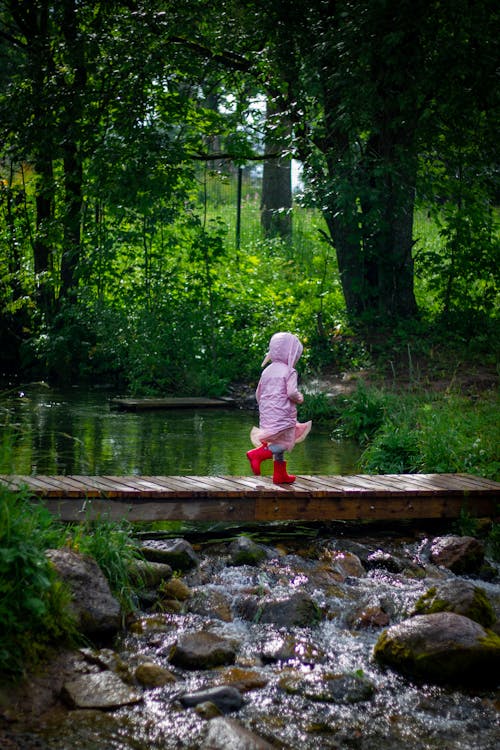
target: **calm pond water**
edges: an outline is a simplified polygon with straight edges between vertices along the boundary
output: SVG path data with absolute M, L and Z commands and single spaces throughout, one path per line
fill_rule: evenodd
M 257 417 L 255 413 L 234 408 L 162 410 L 139 412 L 124 412 L 112 407 L 111 400 L 115 395 L 108 392 L 74 389 L 62 392 L 42 385 L 25 387 L 0 399 L 0 421 L 4 425 L 0 447 L 0 473 L 34 474 L 141 475 L 249 475 L 249 466 L 245 453 L 250 449 L 249 432 Z M 328 426 L 313 425 L 313 429 L 305 442 L 297 445 L 289 459 L 289 470 L 301 474 L 352 474 L 360 451 L 354 444 L 332 440 Z M 272 472 L 271 461 L 263 465 L 263 474 Z

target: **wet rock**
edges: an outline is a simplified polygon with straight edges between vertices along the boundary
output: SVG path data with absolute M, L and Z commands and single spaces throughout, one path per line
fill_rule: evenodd
M 84 657 L 86 662 L 92 665 L 96 665 L 102 670 L 109 670 L 116 673 L 125 681 L 131 681 L 132 679 L 128 664 L 112 649 L 99 649 L 81 648 L 80 652 Z
M 266 559 L 267 555 L 265 549 L 248 537 L 244 536 L 240 536 L 230 544 L 229 549 L 230 557 L 229 564 L 234 566 L 251 565 L 258 565 L 262 560 Z
M 326 656 L 315 646 L 305 639 L 300 639 L 290 633 L 285 636 L 277 635 L 268 637 L 262 647 L 261 656 L 263 663 L 274 663 L 292 661 L 298 661 L 303 664 L 314 665 L 322 662 Z
M 394 556 L 379 549 L 369 554 L 366 559 L 366 564 L 369 569 L 376 569 L 380 568 L 393 573 L 400 573 L 404 570 L 405 566 L 403 563 Z
M 207 734 L 204 745 L 204 750 L 273 750 L 274 746 L 269 743 L 234 720 L 225 718 L 216 718 L 209 722 Z
M 496 615 L 484 589 L 468 581 L 453 579 L 441 582 L 429 589 L 415 604 L 415 614 L 428 614 L 445 611 L 463 615 L 487 628 L 492 627 L 496 620 Z
M 354 674 L 334 674 L 328 673 L 319 676 L 315 674 L 305 677 L 296 673 L 290 673 L 281 678 L 279 684 L 284 691 L 290 694 L 298 694 L 312 701 L 341 704 L 343 705 L 369 701 L 372 697 L 375 691 L 374 685 L 362 675 Z
M 91 638 L 96 637 L 108 637 L 114 634 L 121 628 L 121 607 L 113 595 L 107 580 L 94 559 L 69 549 L 56 549 L 46 551 L 47 556 L 52 563 L 59 576 L 68 586 L 72 595 L 71 608 L 76 618 L 78 631 Z
M 183 602 L 189 599 L 192 594 L 191 590 L 183 581 L 178 578 L 173 578 L 169 581 L 164 583 L 160 586 L 160 591 L 163 597 Z
M 213 703 L 209 701 L 197 704 L 194 708 L 195 712 L 202 718 L 206 720 L 209 720 L 222 715 L 222 713 L 218 707 Z
M 186 572 L 198 566 L 199 560 L 191 544 L 183 539 L 174 539 L 170 540 L 149 540 L 143 543 L 141 550 L 144 556 L 148 561 L 169 564 L 174 571 Z
M 235 647 L 232 642 L 211 632 L 201 631 L 181 635 L 170 651 L 169 661 L 176 666 L 187 669 L 210 669 L 215 667 L 234 663 L 236 655 Z
M 244 693 L 256 689 L 264 687 L 269 681 L 268 677 L 257 671 L 249 669 L 243 669 L 240 667 L 229 667 L 220 674 L 220 678 L 216 677 L 216 681 L 222 684 L 229 685 Z
M 89 708 L 110 709 L 139 702 L 143 698 L 138 692 L 127 685 L 114 673 L 108 671 L 95 674 L 82 675 L 63 684 L 62 696 L 72 708 Z
M 258 597 L 250 595 L 242 595 L 235 598 L 234 607 L 237 616 L 245 620 L 255 622 L 260 614 Z
M 230 622 L 234 619 L 231 607 L 231 600 L 229 596 L 218 590 L 210 587 L 200 587 L 192 592 L 192 596 L 188 603 L 186 608 L 188 612 L 214 618 L 219 619 L 225 622 Z
M 484 559 L 484 546 L 481 541 L 472 537 L 449 536 L 434 538 L 430 550 L 430 560 L 435 564 L 447 568 L 456 574 L 460 575 L 480 572 Z
M 357 613 L 352 622 L 352 628 L 355 630 L 360 630 L 368 628 L 378 628 L 387 627 L 390 621 L 390 616 L 381 606 L 368 606 Z
M 349 577 L 363 577 L 365 574 L 365 570 L 359 558 L 354 553 L 335 550 L 327 553 L 325 558 L 328 562 L 337 581 L 344 581 Z
M 168 670 L 152 662 L 145 662 L 137 666 L 134 675 L 136 679 L 143 687 L 152 688 L 160 687 L 172 682 L 176 682 L 175 676 Z
M 278 599 L 267 597 L 259 601 L 258 610 L 254 619 L 260 623 L 271 623 L 278 627 L 309 627 L 317 625 L 322 618 L 322 613 L 318 606 L 310 596 L 306 593 L 300 592 L 295 593 Z
M 163 582 L 171 578 L 173 572 L 171 566 L 165 563 L 139 560 L 135 560 L 129 567 L 129 573 L 131 581 L 134 585 L 138 585 L 147 588 L 156 588 Z
M 417 615 L 384 631 L 379 638 L 374 648 L 374 656 L 380 663 L 388 666 L 412 678 L 417 678 L 439 683 L 445 683 L 461 685 L 496 685 L 500 678 L 500 637 L 468 618 L 450 611 L 426 615 Z
M 225 685 L 182 695 L 178 699 L 185 708 L 196 706 L 203 703 L 212 703 L 224 714 L 239 710 L 243 705 L 244 702 L 241 693 L 233 686 Z

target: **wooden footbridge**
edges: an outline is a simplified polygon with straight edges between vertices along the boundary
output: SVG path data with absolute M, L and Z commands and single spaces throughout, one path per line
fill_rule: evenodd
M 131 521 L 158 521 L 162 520 L 250 522 L 295 520 L 308 521 L 439 519 L 456 519 L 463 510 L 473 517 L 494 517 L 500 513 L 500 483 L 467 474 L 415 474 L 406 475 L 299 476 L 293 485 L 274 485 L 270 477 L 174 476 L 40 476 L 0 475 L 0 486 L 15 490 L 23 488 L 33 499 L 43 503 L 50 511 L 65 521 L 93 520 L 98 518 L 114 520 L 125 518 Z

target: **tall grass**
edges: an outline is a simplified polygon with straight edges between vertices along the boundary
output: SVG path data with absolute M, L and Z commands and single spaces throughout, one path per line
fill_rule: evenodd
M 21 674 L 26 664 L 36 663 L 52 646 L 74 641 L 76 637 L 76 626 L 69 609 L 70 593 L 56 575 L 44 552 L 47 546 L 60 538 L 60 530 L 54 526 L 53 521 L 45 509 L 31 503 L 24 493 L 12 493 L 0 487 L 0 673 L 10 677 Z
M 130 572 L 138 560 L 144 560 L 137 541 L 133 539 L 133 527 L 128 521 L 113 522 L 102 519 L 95 522 L 88 521 L 82 524 L 76 524 L 67 528 L 65 544 L 80 553 L 89 555 L 94 558 L 105 576 L 113 593 L 119 601 L 124 612 L 130 612 L 135 608 L 136 600 L 135 594 L 137 586 L 132 585 Z M 133 579 L 137 581 L 137 576 Z
M 479 399 L 473 399 L 458 393 L 434 393 L 430 391 L 409 392 L 375 389 L 360 385 L 352 396 L 339 401 L 340 412 L 336 432 L 355 440 L 366 446 L 360 460 L 360 469 L 369 473 L 471 473 L 496 480 L 500 479 L 500 442 L 499 395 L 493 392 L 485 394 Z

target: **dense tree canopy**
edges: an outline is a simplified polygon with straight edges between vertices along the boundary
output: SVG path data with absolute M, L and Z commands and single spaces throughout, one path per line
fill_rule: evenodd
M 191 356 L 207 360 L 209 371 L 224 353 L 224 333 L 231 330 L 229 348 L 246 328 L 277 324 L 283 300 L 291 295 L 287 274 L 262 279 L 277 288 L 264 304 L 253 282 L 255 254 L 245 266 L 233 265 L 234 279 L 226 273 L 232 249 L 200 203 L 199 165 L 214 166 L 214 151 L 240 165 L 272 148 L 275 157 L 294 158 L 304 165 L 305 203 L 324 214 L 325 236 L 337 259 L 327 267 L 333 291 L 338 278 L 350 320 L 362 317 L 374 322 L 416 316 L 415 267 L 445 311 L 466 303 L 491 312 L 497 303 L 498 245 L 493 227 L 498 96 L 495 81 L 497 57 L 497 9 L 492 0 L 431 2 L 420 0 L 312 0 L 306 4 L 258 0 L 99 2 L 28 0 L 23 3 L 0 1 L 1 263 L 0 299 L 4 345 L 20 353 L 26 340 L 37 358 L 82 358 L 66 341 L 88 338 L 87 360 L 110 334 L 127 340 L 113 358 L 118 369 L 153 352 L 166 363 L 156 380 L 169 388 L 166 371 L 181 371 L 189 327 Z M 439 249 L 417 245 L 413 222 L 417 205 L 436 217 L 442 242 Z M 305 299 L 308 280 L 325 290 L 325 272 L 319 282 L 302 269 Z

